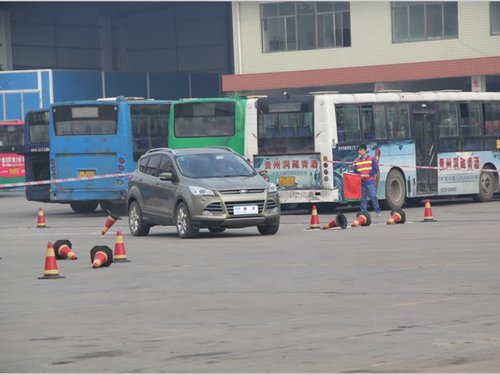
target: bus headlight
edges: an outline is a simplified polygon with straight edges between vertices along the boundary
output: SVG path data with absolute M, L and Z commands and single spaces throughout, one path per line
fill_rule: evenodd
M 211 190 L 200 187 L 194 186 L 189 186 L 189 189 L 191 193 L 195 196 L 213 196 L 215 195 L 213 191 Z
M 271 193 L 275 192 L 277 191 L 277 187 L 276 184 L 275 184 L 271 182 L 269 183 L 268 192 Z

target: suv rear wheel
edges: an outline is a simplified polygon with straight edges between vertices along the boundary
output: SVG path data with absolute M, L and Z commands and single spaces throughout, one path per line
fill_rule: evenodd
M 189 210 L 185 204 L 181 202 L 178 206 L 176 212 L 176 227 L 179 237 L 184 238 L 192 238 L 198 236 L 199 229 L 192 226 L 191 221 Z
M 129 207 L 129 228 L 132 235 L 137 236 L 143 236 L 148 235 L 150 230 L 150 226 L 144 223 L 143 221 L 141 209 L 136 201 L 133 201 Z

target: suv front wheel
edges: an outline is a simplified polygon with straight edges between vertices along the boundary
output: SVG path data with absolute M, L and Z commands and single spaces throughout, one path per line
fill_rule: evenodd
M 136 201 L 134 201 L 130 204 L 128 213 L 129 215 L 129 228 L 132 235 L 137 236 L 147 236 L 150 230 L 150 226 L 144 223 L 143 221 L 141 209 Z
M 280 224 L 279 221 L 277 223 L 258 226 L 257 228 L 260 234 L 265 235 L 273 235 L 277 233 L 279 229 Z
M 192 226 L 191 221 L 190 214 L 188 208 L 182 201 L 178 206 L 176 212 L 176 227 L 179 237 L 184 238 L 192 238 L 198 236 L 199 229 Z

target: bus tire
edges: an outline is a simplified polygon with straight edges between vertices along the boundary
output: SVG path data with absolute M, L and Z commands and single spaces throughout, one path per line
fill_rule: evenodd
M 478 202 L 485 202 L 491 200 L 495 191 L 495 180 L 494 173 L 490 172 L 482 171 L 479 177 L 479 190 L 478 194 L 473 197 L 474 200 Z M 485 167 L 482 169 L 490 169 L 489 167 Z
M 175 216 L 175 220 L 177 232 L 180 238 L 192 238 L 197 237 L 199 230 L 198 228 L 193 227 L 191 223 L 191 219 L 189 211 L 185 203 L 181 202 L 177 207 Z
M 128 214 L 129 220 L 128 219 L 130 233 L 134 236 L 144 236 L 148 235 L 150 230 L 150 226 L 145 223 L 142 216 L 142 212 L 137 201 L 130 202 L 129 210 Z
M 98 205 L 98 202 L 72 202 L 74 203 L 70 203 L 70 206 L 75 213 L 93 213 L 96 209 Z
M 385 208 L 393 210 L 400 209 L 402 208 L 405 202 L 406 196 L 406 185 L 405 180 L 401 172 L 396 169 L 392 169 L 387 176 L 385 188 L 385 193 L 386 199 L 384 203 Z

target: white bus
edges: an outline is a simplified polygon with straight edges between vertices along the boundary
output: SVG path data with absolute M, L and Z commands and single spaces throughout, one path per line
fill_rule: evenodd
M 258 98 L 247 102 L 245 130 L 245 154 L 257 169 L 279 185 L 281 203 L 302 203 L 345 202 L 343 173 L 352 169 L 351 164 L 357 156 L 357 146 L 362 143 L 368 146 L 370 155 L 378 159 L 380 171 L 377 181 L 377 194 L 383 206 L 393 209 L 401 208 L 405 202 L 430 197 L 468 195 L 479 201 L 488 201 L 499 190 L 498 171 L 500 164 L 500 93 L 443 91 L 428 92 L 387 92 L 350 94 L 328 93 L 312 93 L 308 95 Z

